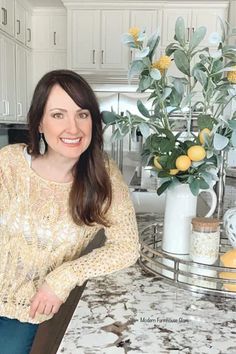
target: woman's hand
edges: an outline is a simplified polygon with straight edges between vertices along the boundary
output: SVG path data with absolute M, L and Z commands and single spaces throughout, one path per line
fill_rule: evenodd
M 35 316 L 36 312 L 43 314 L 49 315 L 51 313 L 55 314 L 56 313 L 57 313 L 59 309 L 63 302 L 57 297 L 49 286 L 45 281 L 33 297 L 32 296 L 30 310 L 29 316 L 33 319 Z

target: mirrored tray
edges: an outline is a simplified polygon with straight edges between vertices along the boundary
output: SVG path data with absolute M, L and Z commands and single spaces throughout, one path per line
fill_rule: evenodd
M 157 222 L 144 228 L 141 232 L 141 255 L 139 261 L 140 266 L 147 272 L 162 277 L 164 281 L 171 284 L 191 291 L 211 295 L 222 296 L 236 298 L 236 268 L 231 268 L 220 266 L 220 259 L 213 265 L 207 265 L 191 261 L 189 256 L 179 256 L 164 252 L 161 248 L 163 222 Z M 220 249 L 219 256 L 232 248 L 223 230 L 221 230 Z M 227 279 L 219 274 L 223 272 L 234 273 L 235 279 Z M 227 290 L 227 284 L 230 284 L 231 290 Z

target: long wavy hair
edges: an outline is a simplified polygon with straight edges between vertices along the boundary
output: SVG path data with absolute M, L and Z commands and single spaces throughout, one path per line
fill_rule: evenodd
M 74 72 L 69 70 L 54 70 L 44 75 L 38 83 L 35 89 L 28 115 L 29 138 L 28 153 L 36 157 L 39 155 L 39 126 L 42 119 L 47 101 L 53 86 L 57 84 L 61 86 L 77 105 L 83 109 L 89 109 L 92 119 L 92 137 L 90 145 L 80 156 L 73 169 L 73 181 L 69 197 L 69 208 L 73 221 L 78 225 L 86 224 L 90 226 L 96 223 L 109 227 L 109 223 L 105 215 L 111 204 L 112 194 L 111 182 L 105 164 L 108 159 L 107 155 L 103 151 L 103 146 L 102 123 L 100 111 L 96 97 L 92 89 L 89 85 L 81 76 Z M 45 140 L 46 150 L 47 152 L 47 143 Z

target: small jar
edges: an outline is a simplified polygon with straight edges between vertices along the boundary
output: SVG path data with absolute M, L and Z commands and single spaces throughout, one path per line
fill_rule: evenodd
M 211 265 L 215 263 L 218 258 L 219 252 L 220 233 L 219 226 L 219 219 L 213 218 L 197 217 L 192 219 L 192 231 L 190 243 L 190 258 L 195 262 Z

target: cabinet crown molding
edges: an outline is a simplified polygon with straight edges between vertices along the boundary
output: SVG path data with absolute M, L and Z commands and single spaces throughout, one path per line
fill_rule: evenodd
M 195 7 L 207 8 L 212 7 L 228 7 L 231 0 L 215 0 L 214 3 L 209 0 L 208 1 L 204 0 L 194 0 L 190 1 L 186 0 L 179 1 L 173 0 L 157 0 L 159 1 L 151 0 L 145 1 L 145 5 L 143 0 L 119 0 L 115 2 L 110 0 L 94 1 L 96 0 L 62 0 L 65 7 L 71 10 L 82 9 L 107 9 L 105 8 L 114 9 L 133 9 L 135 6 L 135 9 L 158 9 L 172 7 L 179 7 L 179 8 L 188 6 L 188 8 Z
M 51 15 L 53 14 L 57 15 L 59 14 L 66 15 L 67 12 L 65 8 L 46 7 L 44 8 L 38 7 L 37 9 L 37 7 L 33 9 L 33 15 L 38 14 L 47 16 L 45 15 Z

